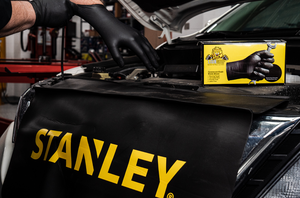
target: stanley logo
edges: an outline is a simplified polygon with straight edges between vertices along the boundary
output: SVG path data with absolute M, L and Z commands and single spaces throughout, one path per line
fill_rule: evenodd
M 31 158 L 35 160 L 43 159 L 45 161 L 56 163 L 58 159 L 62 159 L 66 161 L 66 167 L 74 170 L 79 171 L 84 159 L 87 175 L 94 175 L 94 167 L 89 143 L 87 136 L 81 136 L 80 143 L 75 147 L 79 149 L 76 154 L 71 152 L 72 140 L 72 133 L 67 133 L 63 134 L 62 131 L 57 131 L 45 129 L 40 129 L 36 135 L 35 142 L 38 149 L 32 150 Z M 110 143 L 109 147 L 106 153 L 100 170 L 98 174 L 98 178 L 115 184 L 119 184 L 122 186 L 142 193 L 146 185 L 133 180 L 134 175 L 138 175 L 146 177 L 148 172 L 148 169 L 137 165 L 139 160 L 150 162 L 152 162 L 155 156 L 154 154 L 149 153 L 133 149 L 128 162 L 127 168 L 122 181 L 119 180 L 120 176 L 110 172 L 110 168 L 114 158 L 118 145 Z M 162 156 L 157 156 L 159 182 L 155 196 L 159 198 L 163 198 L 166 192 L 167 187 L 170 182 L 186 162 L 185 161 L 177 160 L 167 171 L 167 158 Z M 93 139 L 94 146 L 96 150 L 97 157 L 98 159 L 105 141 Z M 55 138 L 61 139 L 53 155 L 49 155 L 49 151 L 53 140 Z M 41 136 L 48 137 L 48 141 L 45 145 L 41 139 Z M 72 164 L 72 157 L 76 157 L 75 164 Z

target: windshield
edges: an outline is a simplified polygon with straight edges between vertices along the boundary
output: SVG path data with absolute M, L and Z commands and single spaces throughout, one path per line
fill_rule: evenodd
M 224 17 L 207 30 L 206 32 L 231 31 L 229 32 L 247 32 L 271 30 L 296 29 L 300 29 L 300 0 L 262 0 L 243 4 L 239 7 Z

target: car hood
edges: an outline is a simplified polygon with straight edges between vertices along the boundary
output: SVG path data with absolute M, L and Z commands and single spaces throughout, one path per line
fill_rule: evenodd
M 133 16 L 136 19 L 143 25 L 149 29 L 161 31 L 166 29 L 175 32 L 181 32 L 182 28 L 186 21 L 195 16 L 201 13 L 214 9 L 230 5 L 246 2 L 257 1 L 255 0 L 169 0 L 165 1 L 157 0 L 152 1 L 138 0 L 118 0 Z

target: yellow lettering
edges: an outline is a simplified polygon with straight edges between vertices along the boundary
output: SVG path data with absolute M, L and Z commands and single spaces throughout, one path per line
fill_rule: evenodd
M 48 144 L 47 145 L 46 152 L 44 158 L 44 162 L 47 158 L 48 154 L 52 141 L 54 137 L 57 137 L 63 132 L 59 131 L 50 130 L 48 134 L 46 135 L 49 136 Z
M 164 157 L 158 156 L 158 162 L 159 176 L 160 182 L 155 196 L 159 198 L 163 198 L 167 187 L 169 183 L 176 174 L 182 167 L 186 162 L 185 161 L 177 160 L 172 166 L 167 173 L 166 168 L 166 157 Z
M 128 188 L 139 192 L 143 192 L 145 184 L 133 181 L 134 174 L 135 175 L 146 177 L 149 169 L 143 167 L 137 166 L 139 160 L 150 162 L 153 162 L 154 155 L 149 153 L 133 149 L 131 154 L 125 174 L 121 185 Z M 174 177 L 185 164 L 185 161 L 177 160 L 167 172 L 167 157 L 157 156 L 159 180 L 159 184 L 156 192 L 155 197 L 160 198 L 164 198 L 168 185 Z M 93 160 L 87 136 L 81 136 L 76 159 L 74 170 L 79 171 L 81 165 L 84 157 L 86 172 L 89 175 L 93 175 L 94 171 Z M 72 133 L 66 133 L 61 139 L 57 149 L 48 161 L 56 163 L 59 158 L 66 160 L 66 167 L 71 169 L 72 167 L 71 145 Z M 118 184 L 120 176 L 110 173 L 109 171 L 117 149 L 118 145 L 114 144 L 110 144 L 99 173 L 98 178 L 117 184 Z M 49 138 L 45 153 L 44 160 L 46 160 L 54 137 L 59 137 L 62 133 L 61 131 L 57 131 L 45 129 L 40 129 L 37 133 L 35 139 L 36 146 L 38 147 L 38 152 L 32 151 L 31 158 L 35 160 L 39 159 L 42 155 L 44 146 L 40 136 L 49 136 Z M 96 151 L 97 158 L 99 158 L 101 152 L 104 144 L 104 141 L 93 139 Z
M 70 133 L 66 133 L 62 138 L 59 144 L 58 148 L 51 158 L 48 160 L 51 162 L 56 163 L 59 158 L 67 160 L 66 161 L 66 167 L 71 168 L 72 168 L 71 148 L 71 140 L 72 134 Z M 63 152 L 64 145 L 66 145 L 66 149 L 65 147 L 66 152 Z
M 107 181 L 117 184 L 119 179 L 119 176 L 109 173 L 109 170 L 114 156 L 117 148 L 117 145 L 114 144 L 110 144 L 109 148 L 106 155 L 101 168 L 98 178 L 100 178 Z
M 41 129 L 37 132 L 35 141 L 37 146 L 39 150 L 36 154 L 34 151 L 32 151 L 31 158 L 36 160 L 39 159 L 42 153 L 43 149 L 43 143 L 40 139 L 41 134 L 42 135 L 45 136 L 48 131 L 48 129 Z
M 146 185 L 133 181 L 132 180 L 134 174 L 140 175 L 146 177 L 147 175 L 148 169 L 141 167 L 137 166 L 137 163 L 139 159 L 150 162 L 152 162 L 154 155 L 152 154 L 136 150 L 133 150 L 129 160 L 128 166 L 126 170 L 122 184 L 122 186 L 141 192 L 143 192 L 144 186 Z
M 104 142 L 100 140 L 94 139 L 93 138 L 95 147 L 96 148 L 97 158 L 99 158 L 100 153 L 102 149 Z
M 87 138 L 86 136 L 82 136 L 80 142 L 78 149 L 78 151 L 75 166 L 74 170 L 80 171 L 79 170 L 80 166 L 82 162 L 83 156 L 85 159 L 86 171 L 88 175 L 92 175 L 94 171 L 94 170 L 91 153 Z

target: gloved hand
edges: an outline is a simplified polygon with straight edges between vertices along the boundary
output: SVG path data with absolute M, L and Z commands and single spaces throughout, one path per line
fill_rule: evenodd
M 150 44 L 146 38 L 141 35 L 138 31 L 121 22 L 114 17 L 109 11 L 107 11 L 103 5 L 96 4 L 94 5 L 74 5 L 74 13 L 82 18 L 88 22 L 95 28 L 104 40 L 109 49 L 112 56 L 119 66 L 124 67 L 124 61 L 119 51 L 119 47 L 126 47 L 132 50 L 142 60 L 149 71 L 153 71 L 159 66 L 158 63 L 159 58 L 155 51 Z
M 32 5 L 36 14 L 36 21 L 34 26 L 57 27 L 62 27 L 72 18 L 74 14 L 72 6 L 74 4 L 67 0 L 31 0 L 33 1 L 29 1 Z
M 269 71 L 273 66 L 274 59 L 274 55 L 266 50 L 261 50 L 263 51 L 258 51 L 252 54 L 245 59 L 240 61 L 227 63 L 226 67 L 228 80 L 232 80 L 242 78 L 247 78 L 251 80 L 261 80 L 265 78 L 265 75 L 269 73 Z

